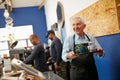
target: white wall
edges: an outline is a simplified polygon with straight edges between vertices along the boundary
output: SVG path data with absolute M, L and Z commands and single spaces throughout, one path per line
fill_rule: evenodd
M 51 25 L 55 23 L 56 21 L 57 23 L 57 16 L 56 12 L 57 0 L 52 0 L 52 1 L 50 0 L 46 0 L 45 5 L 45 9 L 46 19 L 48 30 L 50 29 Z
M 89 6 L 99 0 L 55 0 L 49 1 L 51 0 L 46 0 L 45 6 L 45 10 L 47 23 L 48 29 L 50 29 L 50 27 L 53 23 L 57 22 L 57 14 L 56 13 L 57 1 L 60 1 L 63 5 L 64 6 L 65 20 L 66 34 L 68 36 L 72 34 L 72 31 L 70 27 L 70 20 L 69 20 L 71 16 L 77 13 L 78 12 L 79 12 Z
M 58 0 L 52 0 L 52 1 L 50 0 L 46 0 L 45 3 L 45 8 L 46 20 L 47 26 L 48 28 L 46 29 L 50 30 L 51 29 L 51 25 L 53 25 L 53 24 L 58 22 L 57 18 L 57 14 L 56 9 L 57 11 L 57 4 Z M 56 36 L 61 39 L 60 30 L 59 28 L 58 31 L 55 31 Z M 51 40 L 48 40 L 49 46 L 51 44 Z
M 89 6 L 99 0 L 61 0 L 64 6 L 65 14 L 65 18 L 66 28 L 66 32 L 67 36 L 71 35 L 72 33 L 70 26 L 70 20 L 69 20 L 71 16 L 77 13 L 78 12 L 79 12 Z

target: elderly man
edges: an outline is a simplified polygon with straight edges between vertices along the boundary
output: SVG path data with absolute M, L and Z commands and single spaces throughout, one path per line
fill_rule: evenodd
M 70 36 L 67 38 L 66 39 L 63 46 L 62 57 L 62 58 L 65 62 L 69 61 L 71 66 L 70 70 L 70 74 L 71 80 L 98 80 L 98 76 L 96 67 L 95 62 L 93 57 L 94 51 L 100 58 L 103 54 L 102 49 L 101 47 L 95 38 L 90 35 L 86 34 L 84 31 L 84 30 L 86 26 L 86 25 L 83 20 L 79 17 L 74 17 L 73 19 L 72 17 L 71 24 L 73 26 L 71 26 L 75 34 Z M 90 47 L 91 45 L 93 47 Z M 90 46 L 88 45 L 91 44 Z M 89 49 L 90 48 L 90 51 Z

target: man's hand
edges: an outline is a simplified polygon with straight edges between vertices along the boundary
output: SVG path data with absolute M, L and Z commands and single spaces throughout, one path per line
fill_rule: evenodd
M 96 51 L 96 54 L 100 57 L 102 57 L 104 54 L 103 50 L 100 48 L 99 47 Z
M 72 51 L 68 53 L 67 58 L 70 59 L 74 59 L 78 57 L 78 55 L 77 55 Z
M 49 57 L 48 60 L 49 61 L 51 62 L 52 61 L 52 57 Z

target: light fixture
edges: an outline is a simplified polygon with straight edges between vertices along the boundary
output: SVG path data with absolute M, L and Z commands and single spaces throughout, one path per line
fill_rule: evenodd
M 10 17 L 9 17 L 5 19 L 6 23 L 6 28 L 9 28 L 13 27 L 13 19 Z
M 9 17 L 9 13 L 7 9 L 5 9 L 4 12 L 4 17 L 7 18 Z

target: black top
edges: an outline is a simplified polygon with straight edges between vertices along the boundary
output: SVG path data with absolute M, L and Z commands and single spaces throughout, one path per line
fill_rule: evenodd
M 39 44 L 35 46 L 31 53 L 26 59 L 24 62 L 24 63 L 29 64 L 33 61 L 34 61 L 34 65 L 35 69 L 36 69 L 42 72 L 47 71 L 48 71 L 48 67 L 46 63 L 46 56 L 43 46 L 40 44 Z
M 58 40 L 57 36 L 53 41 L 51 45 L 50 52 L 51 56 L 53 59 L 53 61 L 59 65 L 60 61 L 61 63 L 62 57 L 61 59 L 62 51 L 62 44 L 60 40 L 59 38 Z

